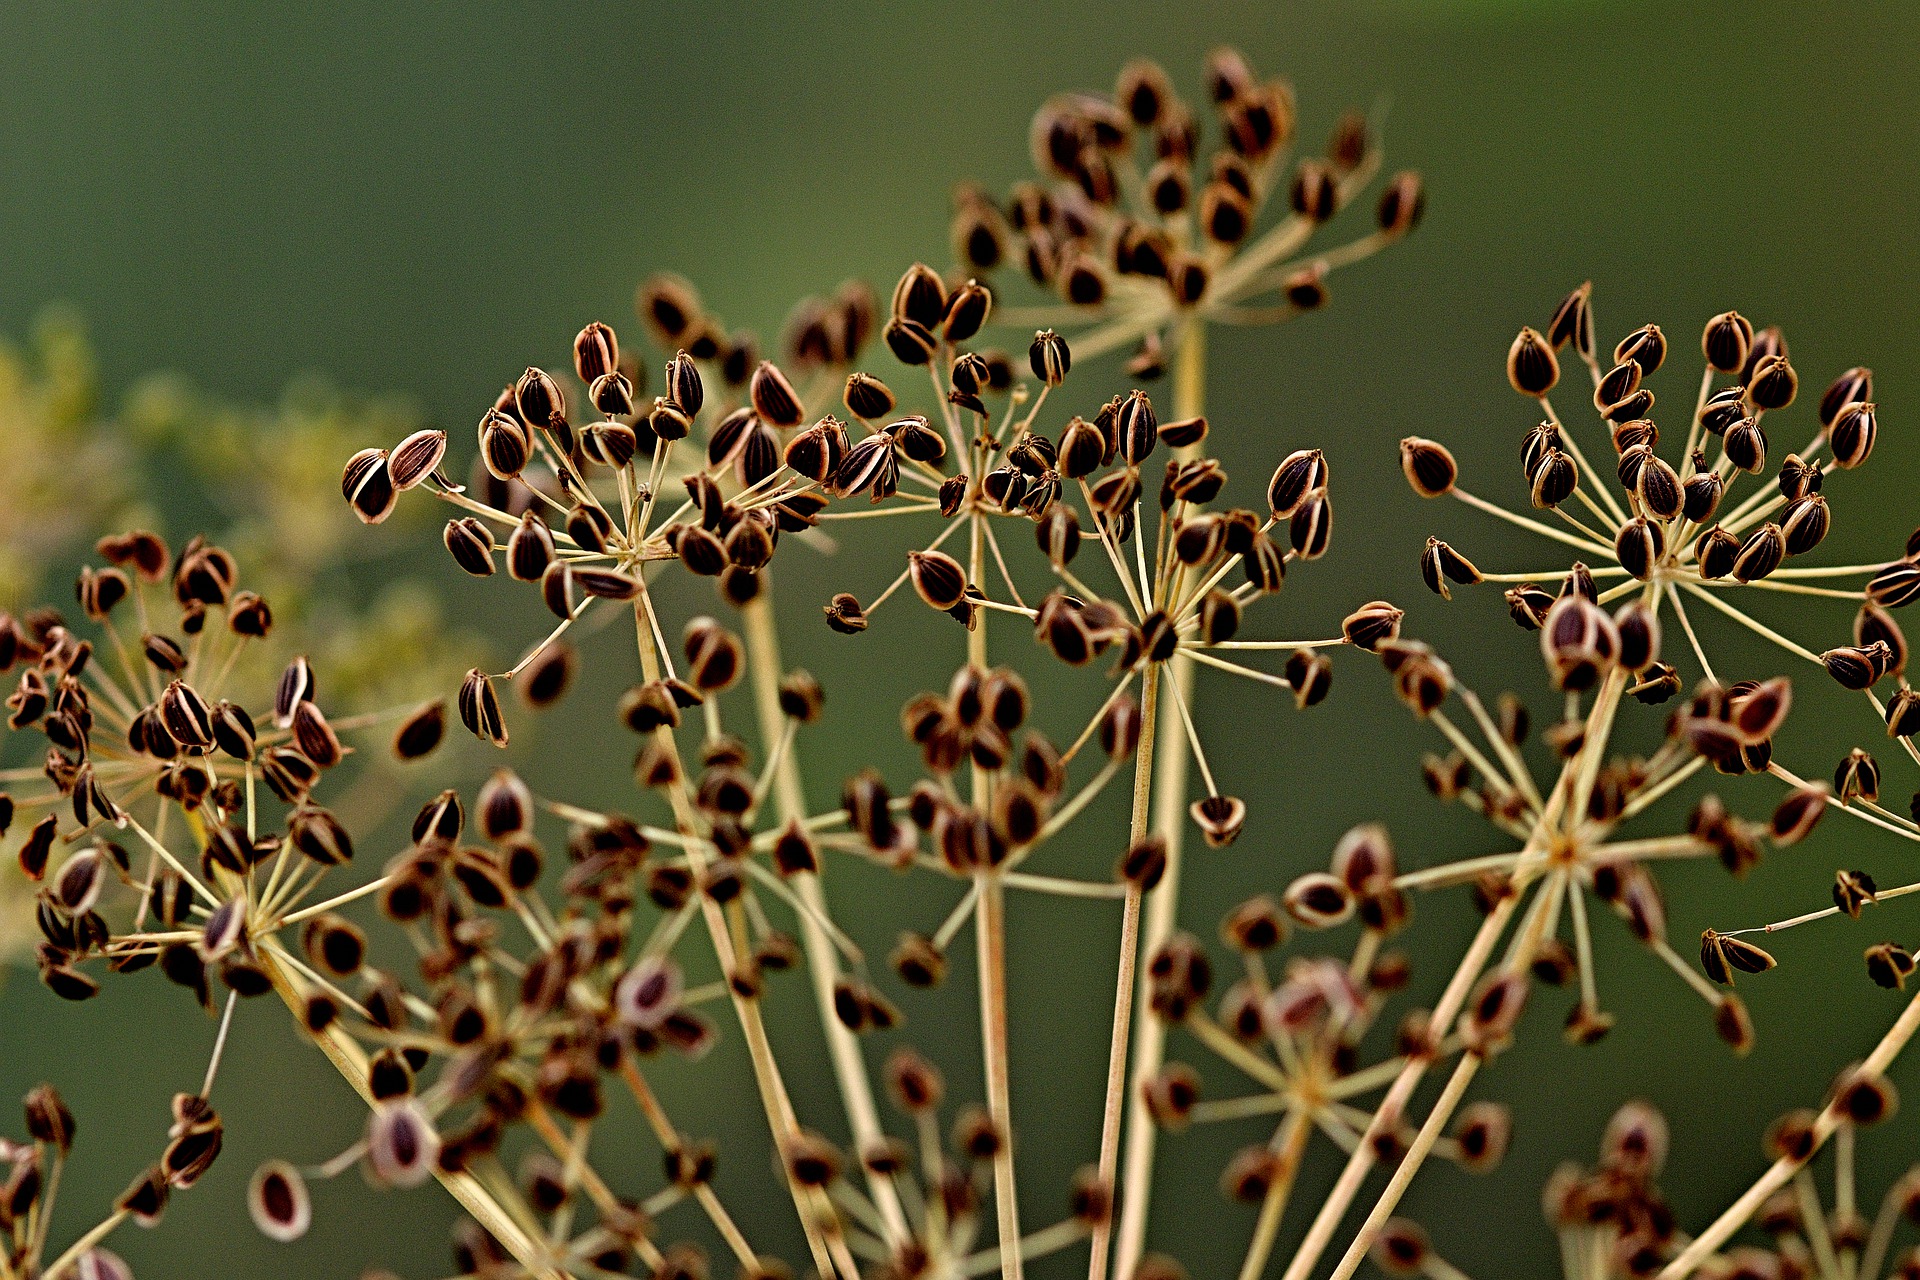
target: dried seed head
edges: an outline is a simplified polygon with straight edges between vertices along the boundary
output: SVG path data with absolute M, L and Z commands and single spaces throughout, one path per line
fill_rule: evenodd
M 1638 1183 L 1646 1183 L 1657 1177 L 1664 1167 L 1670 1147 L 1669 1127 L 1663 1114 L 1650 1103 L 1636 1099 L 1624 1105 L 1611 1117 L 1601 1139 L 1600 1158 L 1604 1167 Z

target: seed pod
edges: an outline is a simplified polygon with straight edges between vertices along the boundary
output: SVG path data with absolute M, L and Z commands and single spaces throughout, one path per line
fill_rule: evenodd
M 1777 410 L 1790 406 L 1797 393 L 1797 375 L 1783 351 L 1779 353 L 1763 355 L 1753 365 L 1745 380 L 1747 401 L 1758 410 Z
M 1579 470 L 1571 456 L 1549 447 L 1542 455 L 1531 476 L 1531 499 L 1534 506 L 1540 509 L 1554 508 L 1571 497 L 1579 481 Z
M 296 705 L 291 728 L 294 743 L 310 760 L 323 769 L 337 765 L 344 756 L 345 751 L 337 736 L 316 704 L 311 701 L 302 701 Z
M 1451 599 L 1448 581 L 1464 585 L 1475 585 L 1483 579 L 1475 566 L 1446 543 L 1435 537 L 1429 537 L 1421 561 L 1422 578 L 1430 590 L 1447 600 Z
M 420 484 L 439 467 L 446 451 L 446 432 L 434 429 L 424 429 L 408 435 L 389 455 L 388 468 L 390 481 L 397 492 L 403 492 Z
M 1326 553 L 1330 542 L 1333 519 L 1333 512 L 1327 489 L 1323 486 L 1310 491 L 1289 518 L 1289 540 L 1295 554 L 1304 560 L 1317 559 Z
M 459 711 L 463 724 L 477 737 L 498 747 L 506 747 L 509 737 L 491 677 L 476 668 L 469 671 L 463 680 L 457 700 Z
M 772 362 L 763 360 L 756 367 L 749 384 L 749 397 L 754 411 L 761 420 L 777 428 L 789 428 L 799 425 L 804 416 L 804 410 L 794 389 L 786 377 Z
M 1661 631 L 1657 613 L 1634 600 L 1614 613 L 1614 622 L 1620 638 L 1619 666 L 1637 675 L 1652 666 L 1660 653 Z
M 1779 567 L 1784 557 L 1786 549 L 1785 537 L 1780 525 L 1768 522 L 1748 536 L 1733 561 L 1731 572 L 1736 581 L 1746 583 L 1766 577 Z
M 398 492 L 394 485 L 389 469 L 386 450 L 368 449 L 354 454 L 346 464 L 342 476 L 342 492 L 357 517 L 365 524 L 380 524 L 390 515 L 397 501 Z
M 1682 513 L 1686 519 L 1698 524 L 1704 524 L 1713 519 L 1724 491 L 1724 481 L 1712 470 L 1702 470 L 1689 477 L 1684 487 Z
M 824 609 L 828 624 L 833 630 L 848 635 L 857 634 L 867 629 L 868 621 L 865 612 L 857 598 L 848 593 L 837 593 Z
M 1649 579 L 1664 552 L 1664 537 L 1661 526 L 1640 515 L 1622 525 L 1616 536 L 1615 553 L 1620 565 L 1631 577 L 1644 581 Z
M 1657 372 L 1664 360 L 1668 344 L 1663 333 L 1657 325 L 1647 324 L 1633 331 L 1616 346 L 1614 356 L 1616 362 L 1634 362 L 1644 374 L 1650 376 Z
M 53 882 L 53 900 L 68 917 L 81 917 L 92 911 L 105 887 L 109 872 L 109 865 L 99 845 L 93 845 L 72 855 L 62 865 Z
M 392 750 L 397 758 L 404 761 L 421 759 L 437 748 L 444 734 L 445 708 L 444 702 L 436 700 L 421 707 L 406 718 L 395 733 Z
M 557 382 L 547 372 L 535 367 L 529 367 L 514 385 L 514 406 L 521 420 L 534 429 L 549 428 L 557 421 L 564 421 L 566 412 L 565 397 Z
M 1397 639 L 1404 612 L 1386 601 L 1374 601 L 1362 606 L 1342 621 L 1342 633 L 1346 642 L 1368 652 L 1376 652 L 1382 643 Z
M 1828 428 L 1828 436 L 1836 466 L 1846 469 L 1852 469 L 1864 463 L 1870 455 L 1877 437 L 1877 417 L 1874 403 L 1856 403 L 1847 404 L 1839 410 Z
M 1731 573 L 1741 552 L 1740 541 L 1718 524 L 1701 534 L 1696 541 L 1694 549 L 1700 575 L 1703 579 L 1712 580 L 1722 578 Z M 1784 552 L 1784 538 L 1781 546 Z
M 1342 923 L 1352 915 L 1357 902 L 1346 884 L 1336 876 L 1322 872 L 1311 872 L 1297 878 L 1289 885 L 1283 897 L 1283 904 L 1288 914 L 1304 927 L 1317 929 L 1331 927 Z
M 1448 450 L 1437 442 L 1412 436 L 1401 439 L 1400 454 L 1403 472 L 1414 491 L 1423 498 L 1436 498 L 1451 492 L 1458 475 L 1457 464 Z
M 936 463 L 946 456 L 947 445 L 944 437 L 930 426 L 923 416 L 911 415 L 889 425 L 884 431 L 900 452 L 913 461 L 925 463 Z
M 508 538 L 505 560 L 509 575 L 520 582 L 539 582 L 556 557 L 552 532 L 537 513 L 530 509 L 523 513 L 520 523 Z
M 1395 237 L 1402 236 L 1410 232 L 1417 226 L 1423 215 L 1425 194 L 1423 181 L 1418 173 L 1411 171 L 1402 171 L 1391 178 L 1382 190 L 1376 209 L 1376 224 L 1384 234 Z
M 1058 387 L 1071 368 L 1071 354 L 1066 340 L 1050 329 L 1037 331 L 1029 353 L 1029 362 L 1035 376 L 1047 387 Z
M 289 1243 L 303 1236 L 311 1224 L 311 1201 L 303 1178 L 295 1167 L 283 1161 L 273 1160 L 261 1165 L 254 1174 L 249 1184 L 247 1200 L 249 1212 L 257 1228 L 270 1238 L 281 1243 Z
M 1596 410 L 1613 419 L 1612 406 L 1625 402 L 1639 391 L 1643 371 L 1638 363 L 1631 360 L 1622 360 L 1596 383 L 1593 399 Z
M 1333 672 L 1332 660 L 1315 650 L 1299 649 L 1290 655 L 1284 667 L 1284 677 L 1293 690 L 1297 709 L 1303 710 L 1324 700 L 1330 690 Z
M 1834 775 L 1834 790 L 1843 805 L 1857 798 L 1876 803 L 1879 796 L 1880 769 L 1874 758 L 1862 749 L 1854 747 L 1841 762 Z
M 1649 456 L 1641 466 L 1633 488 L 1646 512 L 1658 519 L 1669 520 L 1680 512 L 1684 503 L 1684 495 L 1677 475 L 1671 466 L 1657 456 Z
M 1797 843 L 1812 831 L 1824 814 L 1832 791 L 1824 784 L 1812 783 L 1794 789 L 1776 808 L 1770 819 L 1770 833 L 1776 845 L 1787 846 Z
M 1322 451 L 1315 449 L 1296 451 L 1285 458 L 1276 470 L 1269 484 L 1268 494 L 1270 510 L 1275 521 L 1293 516 L 1313 492 L 1324 489 L 1328 482 L 1328 469 Z
M 1868 582 L 1865 589 L 1869 603 L 1885 609 L 1900 608 L 1920 596 L 1920 567 L 1909 561 L 1902 560 L 1888 565 L 1876 573 Z
M 384 1185 L 406 1188 L 419 1185 L 432 1176 L 440 1147 L 440 1139 L 420 1102 L 410 1098 L 377 1105 L 370 1116 L 366 1142 L 369 1167 L 375 1178 Z
M 1904 990 L 1905 981 L 1916 971 L 1915 956 L 1906 948 L 1894 942 L 1884 942 L 1865 949 L 1865 959 L 1868 976 L 1882 988 Z
M 1591 360 L 1595 355 L 1595 345 L 1591 301 L 1592 283 L 1587 280 L 1561 300 L 1548 324 L 1545 336 L 1556 351 L 1571 343 L 1582 359 Z
M 1765 432 L 1757 419 L 1744 417 L 1725 432 L 1724 445 L 1727 460 L 1738 469 L 1751 474 L 1758 474 L 1765 467 L 1768 442 Z
M 1156 416 L 1149 398 L 1142 392 L 1136 389 L 1123 401 L 1116 417 L 1116 429 L 1120 455 L 1131 465 L 1137 467 L 1151 454 L 1158 441 Z
M 958 605 L 965 596 L 967 584 L 966 572 L 957 560 L 942 551 L 909 551 L 909 572 L 916 591 L 931 608 L 944 612 Z
M 1877 887 L 1873 878 L 1865 872 L 1843 870 L 1836 872 L 1833 894 L 1834 903 L 1852 919 L 1858 919 L 1864 906 L 1877 902 Z
M 526 428 L 518 419 L 497 409 L 489 409 L 479 422 L 478 433 L 480 457 L 485 468 L 496 480 L 505 481 L 518 477 L 531 459 L 532 443 Z
M 1212 795 L 1195 802 L 1190 808 L 1190 814 L 1209 847 L 1220 848 L 1232 844 L 1238 837 L 1244 827 L 1247 812 L 1245 803 L 1237 797 L 1222 795 Z
M 1920 692 L 1908 687 L 1903 687 L 1889 700 L 1885 714 L 1888 736 L 1892 738 L 1909 738 L 1920 731 Z
M 1502 1103 L 1478 1102 L 1462 1109 L 1452 1131 L 1459 1148 L 1458 1160 L 1462 1167 L 1473 1173 L 1489 1173 L 1500 1164 L 1510 1145 L 1512 1130 L 1511 1111 Z
M 1544 396 L 1556 385 L 1559 375 L 1558 361 L 1551 346 L 1531 327 L 1523 327 L 1511 346 L 1507 358 L 1507 373 L 1511 384 L 1518 393 L 1535 398 Z
M 1507 1043 L 1527 1002 L 1530 986 L 1525 973 L 1509 971 L 1490 975 L 1479 984 L 1462 1017 L 1461 1035 L 1470 1050 L 1484 1056 L 1496 1051 Z
M 1700 958 L 1703 971 L 1709 979 L 1721 985 L 1734 986 L 1734 973 L 1758 974 L 1774 967 L 1776 962 L 1768 952 L 1737 937 L 1726 935 L 1709 929 L 1702 932 Z
M 1870 688 L 1885 672 L 1885 667 L 1890 661 L 1890 652 L 1885 654 L 1877 653 L 1869 646 L 1841 646 L 1820 654 L 1820 660 L 1827 671 L 1842 687 L 1856 692 Z
M 490 530 L 475 517 L 467 516 L 448 521 L 443 532 L 443 542 L 458 566 L 472 576 L 481 577 L 491 576 L 495 570 L 492 554 L 495 544 Z
M 203 750 L 213 744 L 211 711 L 204 699 L 184 681 L 174 680 L 165 689 L 160 704 L 162 720 L 169 734 L 180 747 L 190 750 Z
M 1751 323 L 1737 312 L 1729 311 L 1715 316 L 1706 324 L 1702 338 L 1703 354 L 1711 367 L 1722 373 L 1732 373 L 1745 367 L 1754 332 Z

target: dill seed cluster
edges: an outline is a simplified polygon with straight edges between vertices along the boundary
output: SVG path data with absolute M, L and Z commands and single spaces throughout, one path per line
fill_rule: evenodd
M 153 1226 L 221 1153 L 214 1089 L 229 1028 L 244 1006 L 278 1006 L 364 1100 L 361 1134 L 341 1151 L 288 1150 L 253 1172 L 246 1207 L 266 1237 L 297 1241 L 349 1169 L 396 1190 L 437 1182 L 466 1213 L 453 1244 L 458 1274 L 496 1278 L 773 1276 L 937 1280 L 1086 1263 L 1090 1279 L 1173 1280 L 1181 1264 L 1147 1248 L 1149 1226 L 1219 1211 L 1149 1195 L 1161 1137 L 1223 1124 L 1246 1138 L 1218 1175 L 1221 1195 L 1249 1207 L 1241 1276 L 1463 1275 L 1445 1256 L 1447 1228 L 1399 1216 L 1405 1192 L 1434 1157 L 1491 1177 L 1518 1140 L 1493 1064 L 1546 1015 L 1598 1054 L 1617 1018 L 1598 975 L 1599 931 L 1619 928 L 1696 993 L 1733 1053 L 1757 1038 L 1736 983 L 1783 980 L 1765 935 L 1913 893 L 1838 869 L 1831 906 L 1671 942 L 1658 870 L 1667 859 L 1715 858 L 1734 876 L 1807 835 L 1830 811 L 1920 841 L 1920 814 L 1881 804 L 1881 764 L 1862 747 L 1835 764 L 1778 760 L 1773 746 L 1798 697 L 1864 694 L 1889 750 L 1920 762 L 1899 609 L 1920 595 L 1920 534 L 1869 565 L 1810 564 L 1832 523 L 1826 483 L 1870 460 L 1879 420 L 1866 368 L 1838 373 L 1808 421 L 1784 337 L 1728 311 L 1704 323 L 1699 387 L 1684 425 L 1654 405 L 1670 342 L 1652 323 L 1603 348 L 1587 284 L 1508 350 L 1520 469 L 1483 486 L 1435 439 L 1399 443 L 1407 483 L 1541 536 L 1531 568 L 1496 567 L 1436 536 L 1407 554 L 1439 597 L 1501 583 L 1533 688 L 1481 695 L 1363 578 L 1331 635 L 1289 632 L 1283 584 L 1333 551 L 1334 495 L 1326 452 L 1301 439 L 1265 459 L 1265 483 L 1232 482 L 1214 446 L 1244 428 L 1206 415 L 1210 328 L 1285 322 L 1326 305 L 1329 276 L 1412 233 L 1425 205 L 1417 174 L 1381 183 L 1370 229 L 1333 248 L 1314 244 L 1377 180 L 1383 152 L 1364 116 L 1344 116 L 1319 156 L 1299 156 L 1292 89 L 1217 50 L 1196 111 L 1153 63 L 1129 63 L 1110 94 L 1063 94 L 1040 108 L 1030 138 L 1036 176 L 1005 194 L 956 188 L 950 269 L 911 264 L 885 297 L 857 281 L 795 305 L 776 349 L 722 323 L 680 277 L 650 279 L 635 296 L 644 345 L 598 321 L 499 389 L 477 388 L 471 438 L 425 426 L 353 452 L 339 477 L 346 510 L 374 526 L 405 506 L 437 510 L 453 568 L 546 611 L 511 665 L 446 671 L 428 704 L 336 704 L 321 664 L 266 658 L 274 612 L 226 549 L 137 530 L 103 537 L 76 583 L 77 609 L 0 614 L 0 667 L 13 681 L 0 833 L 35 893 L 38 974 L 55 996 L 85 1001 L 116 977 L 154 968 L 216 1027 L 199 1091 L 177 1094 L 157 1158 L 91 1228 L 63 1243 L 49 1232 L 76 1121 L 50 1085 L 27 1095 L 25 1139 L 0 1141 L 0 1280 L 113 1280 L 131 1273 L 107 1242 L 126 1221 Z M 1658 1110 L 1628 1099 L 1605 1131 L 1596 1167 L 1563 1166 L 1543 1192 L 1570 1280 L 1915 1276 L 1920 1172 L 1899 1179 L 1869 1218 L 1854 1179 L 1856 1133 L 1895 1114 L 1889 1066 L 1920 1027 L 1920 992 L 1819 1103 L 1766 1129 L 1764 1172 L 1711 1224 L 1683 1227 L 1658 1189 L 1670 1142 Z M 1220 850 L 1276 816 L 1209 747 L 1194 690 L 1202 675 L 1307 713 L 1334 693 L 1335 680 L 1384 680 L 1433 742 L 1420 781 L 1493 828 L 1494 853 L 1419 863 L 1367 820 L 1205 930 L 1181 924 L 1191 839 Z M 1010 1016 L 1009 895 L 1102 912 L 1118 943 L 1100 1110 L 1084 1117 L 1088 1163 L 1066 1186 L 1027 1191 L 1009 1043 L 1044 1032 Z M 658 1087 L 728 1041 L 739 1044 L 804 1256 L 783 1260 L 750 1236 L 719 1149 L 676 1122 Z M 779 624 L 830 628 L 858 662 L 917 663 L 925 689 L 900 708 L 898 742 L 841 745 L 863 765 L 828 791 L 802 771 L 833 691 L 781 660 Z M 633 790 L 618 810 L 535 789 L 514 767 L 518 719 L 560 717 L 579 735 L 631 733 Z M 1470 893 L 1480 924 L 1438 985 L 1422 984 L 1403 945 L 1423 895 Z M 893 868 L 892 953 L 869 956 L 835 914 L 835 865 Z M 913 1038 L 920 991 L 944 984 L 957 947 L 976 990 L 980 1059 Z M 774 1004 L 811 1006 L 841 1105 L 804 1114 Z M 339 798 L 369 776 L 418 792 L 399 852 L 370 867 L 371 830 Z M 1782 667 L 1723 678 L 1701 622 L 1740 626 L 1776 644 Z M 950 620 L 950 649 L 900 646 L 889 623 L 914 601 Z M 1067 736 L 1042 732 L 1044 701 L 1071 682 L 1096 709 Z M 1319 1202 L 1294 1204 L 1302 1164 L 1319 1143 L 1344 1164 Z M 1893 940 L 1865 951 L 1866 978 L 1904 990 L 1914 954 Z M 637 1114 L 657 1149 L 642 1158 L 596 1137 L 610 1113 Z M 1561 418 L 1563 363 L 1589 371 L 1594 418 Z M 857 543 L 892 575 L 851 582 L 824 549 Z M 586 661 L 629 678 L 610 703 L 573 692 Z M 1071 875 L 1073 843 L 1111 842 L 1110 876 Z M 491 766 L 461 770 L 444 740 L 464 728 Z M 1805 614 L 1775 625 L 1750 609 L 1769 594 Z M 1811 1169 L 1831 1148 L 1834 1192 L 1823 1201 Z M 1124 809 L 1124 840 L 1087 831 Z M 1092 361 L 1124 351 L 1117 381 Z

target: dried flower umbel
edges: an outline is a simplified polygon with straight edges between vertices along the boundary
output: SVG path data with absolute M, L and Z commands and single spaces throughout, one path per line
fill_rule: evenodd
M 1023 271 L 1033 284 L 1056 295 L 1058 304 L 1020 310 L 1013 322 L 1071 330 L 1081 359 L 1131 346 L 1130 374 L 1157 377 L 1178 345 L 1195 341 L 1203 324 L 1262 325 L 1283 322 L 1327 305 L 1327 275 L 1400 240 L 1418 224 L 1425 205 L 1420 176 L 1406 171 L 1389 179 L 1377 201 L 1375 231 L 1319 254 L 1303 252 L 1320 228 L 1344 211 L 1377 175 L 1383 155 L 1364 114 L 1342 115 L 1320 155 L 1294 159 L 1297 113 L 1293 87 L 1282 79 L 1260 79 L 1239 52 L 1223 46 L 1206 57 L 1206 88 L 1213 119 L 1210 131 L 1159 65 L 1142 58 L 1121 69 L 1112 94 L 1070 93 L 1051 98 L 1034 116 L 1029 139 L 1037 180 L 1016 184 L 1000 202 L 975 183 L 955 189 L 952 241 L 961 268 L 981 277 Z M 1266 230 L 1259 226 L 1282 196 L 1287 208 Z M 909 333 L 911 319 L 889 327 Z
M 908 798 L 911 821 L 866 833 L 868 856 L 910 862 L 921 832 L 938 849 L 934 865 L 972 883 L 953 914 L 917 948 L 920 967 L 938 966 L 945 945 L 971 918 L 980 951 L 990 1119 L 1009 1133 L 1001 896 L 1008 887 L 1123 898 L 1122 961 L 1098 1185 L 1114 1185 L 1144 898 L 1162 885 L 1145 936 L 1153 944 L 1169 935 L 1189 754 L 1207 787 L 1190 812 L 1211 845 L 1230 844 L 1245 823 L 1246 805 L 1218 789 L 1188 711 L 1190 676 L 1163 687 L 1161 670 L 1198 661 L 1289 690 L 1303 707 L 1325 696 L 1332 670 L 1321 649 L 1390 639 L 1400 613 L 1379 601 L 1356 613 L 1340 635 L 1303 641 L 1238 640 L 1242 609 L 1280 586 L 1289 564 L 1325 553 L 1333 519 L 1323 455 L 1305 448 L 1283 460 L 1269 487 L 1267 512 L 1207 510 L 1227 478 L 1202 452 L 1200 311 L 1186 316 L 1176 398 L 1192 410 L 1164 423 L 1147 394 L 1135 390 L 1045 435 L 1038 417 L 1071 368 L 1072 348 L 1051 330 L 1036 333 L 1026 359 L 1031 385 L 1006 357 L 971 345 L 994 315 L 988 288 L 916 266 L 899 280 L 883 324 L 857 286 L 801 305 L 789 322 L 780 365 L 757 359 L 757 344 L 713 320 L 685 282 L 662 278 L 639 291 L 641 318 L 674 357 L 650 409 L 634 393 L 641 377 L 607 325 L 589 325 L 575 342 L 575 368 L 596 421 L 577 425 L 559 380 L 532 368 L 481 419 L 476 484 L 468 491 L 445 480 L 437 437 L 355 456 L 342 480 L 348 500 L 372 523 L 384 519 L 398 491 L 423 485 L 466 511 L 446 526 L 447 549 L 466 572 L 536 581 L 560 625 L 507 673 L 470 672 L 458 700 L 468 729 L 499 746 L 509 740 L 496 685 L 542 668 L 594 601 L 632 602 L 644 679 L 622 710 L 635 729 L 670 735 L 682 710 L 704 706 L 711 751 L 720 720 L 716 699 L 743 668 L 754 672 L 768 768 L 755 795 L 776 791 L 783 822 L 803 821 L 797 774 L 770 706 L 772 635 L 764 591 L 776 545 L 827 522 L 887 515 L 939 517 L 945 528 L 910 552 L 900 578 L 869 602 L 843 592 L 825 607 L 829 625 L 857 635 L 902 587 L 967 625 L 967 663 L 948 690 L 906 710 L 938 801 Z M 1133 841 L 1148 846 L 1155 758 L 1177 765 L 1161 786 L 1167 854 L 1105 886 L 1078 886 L 1016 868 L 1113 777 L 1138 740 L 1150 745 L 1135 769 Z M 1025 686 L 987 661 L 986 616 L 996 611 L 1026 618 L 1043 644 L 1072 665 L 1115 658 L 1104 705 L 1069 749 L 1011 743 L 1024 715 Z M 717 622 L 689 633 L 685 676 L 673 667 L 650 576 L 671 560 L 716 584 L 747 621 L 744 646 Z M 857 1145 L 878 1138 L 863 1064 L 835 1023 L 848 1021 L 826 929 L 807 925 L 816 980 Z M 906 412 L 890 386 L 852 363 L 876 327 L 897 360 L 929 369 L 936 399 L 926 414 Z M 703 780 L 683 780 L 670 752 L 651 748 L 636 765 L 644 783 L 694 792 L 679 809 L 683 837 L 710 840 L 697 814 Z M 1025 528 L 1041 550 L 1052 591 L 1010 566 L 998 528 Z M 999 1237 L 1017 1237 L 1011 1143 L 993 1155 Z M 1066 764 L 1098 732 L 1110 762 L 1076 794 L 1060 794 Z M 1098 542 L 1117 590 L 1110 601 L 1072 569 L 1085 530 Z M 908 1231 L 891 1187 L 870 1177 L 867 1186 L 893 1247 Z M 848 818 L 890 811 L 890 796 L 859 780 L 848 788 Z M 1145 546 L 1152 455 L 1164 445 L 1174 457 L 1159 478 L 1153 547 Z M 1289 653 L 1285 672 L 1264 672 L 1222 654 L 1233 649 Z M 839 398 L 848 416 L 809 414 L 831 377 L 844 379 Z M 1143 1113 L 1135 1119 L 1136 1181 L 1144 1181 L 1152 1127 Z M 807 918 L 825 918 L 810 865 L 798 877 Z M 1144 1037 L 1135 1075 L 1157 1072 L 1158 1034 Z M 971 777 L 966 803 L 950 798 L 947 777 L 963 767 Z M 672 481 L 688 496 L 671 512 L 655 504 Z M 1160 725 L 1167 697 L 1181 715 L 1181 734 Z M 1095 1224 L 1095 1263 L 1103 1269 L 1108 1225 Z M 1322 219 L 1296 214 L 1275 244 Z M 1366 148 L 1350 127 L 1343 137 L 1357 164 Z M 1007 1250 L 1001 1268 L 1016 1275 L 1021 1258 Z M 776 1134 L 790 1126 L 769 1101 Z M 835 509 L 859 495 L 869 509 Z

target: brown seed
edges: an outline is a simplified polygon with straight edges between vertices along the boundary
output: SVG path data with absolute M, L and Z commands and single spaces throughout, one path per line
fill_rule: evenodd
M 365 524 L 380 524 L 390 515 L 397 501 L 398 492 L 389 471 L 387 456 L 385 450 L 369 449 L 355 454 L 344 467 L 342 478 L 342 491 L 357 517 Z
M 1865 952 L 1866 968 L 1871 979 L 1883 988 L 1904 990 L 1905 981 L 1915 973 L 1916 963 L 1914 956 L 1907 948 L 1892 942 L 1884 942 L 1867 948 Z
M 1701 968 L 1711 980 L 1724 986 L 1733 986 L 1735 972 L 1757 974 L 1772 968 L 1776 962 L 1770 954 L 1738 937 L 1724 934 L 1708 929 L 1701 934 Z
M 1595 347 L 1591 299 L 1592 281 L 1586 281 L 1568 294 L 1558 305 L 1547 327 L 1545 335 L 1556 351 L 1570 343 L 1584 360 L 1593 360 Z
M 1438 442 L 1411 436 L 1400 441 L 1400 455 L 1403 472 L 1413 490 L 1423 498 L 1435 498 L 1451 492 L 1457 478 L 1457 465 L 1449 451 Z
M 508 743 L 508 735 L 492 679 L 477 668 L 469 671 L 463 680 L 457 701 L 462 722 L 475 736 L 503 749 Z
M 282 1243 L 290 1243 L 304 1235 L 311 1223 L 311 1204 L 304 1179 L 296 1168 L 284 1161 L 274 1160 L 260 1166 L 250 1181 L 247 1200 L 249 1212 L 257 1228 L 270 1238 Z
M 1510 383 L 1521 394 L 1537 398 L 1546 395 L 1557 383 L 1559 375 L 1558 362 L 1551 346 L 1531 327 L 1523 327 L 1511 346 L 1507 358 L 1507 371 Z
M 393 742 L 393 752 L 398 759 L 405 761 L 421 759 L 437 748 L 444 735 L 445 713 L 445 701 L 436 700 L 424 705 L 407 717 L 396 732 Z
M 424 429 L 410 434 L 392 450 L 387 463 L 390 482 L 396 491 L 403 492 L 420 484 L 438 468 L 445 453 L 447 440 L 444 430 Z

